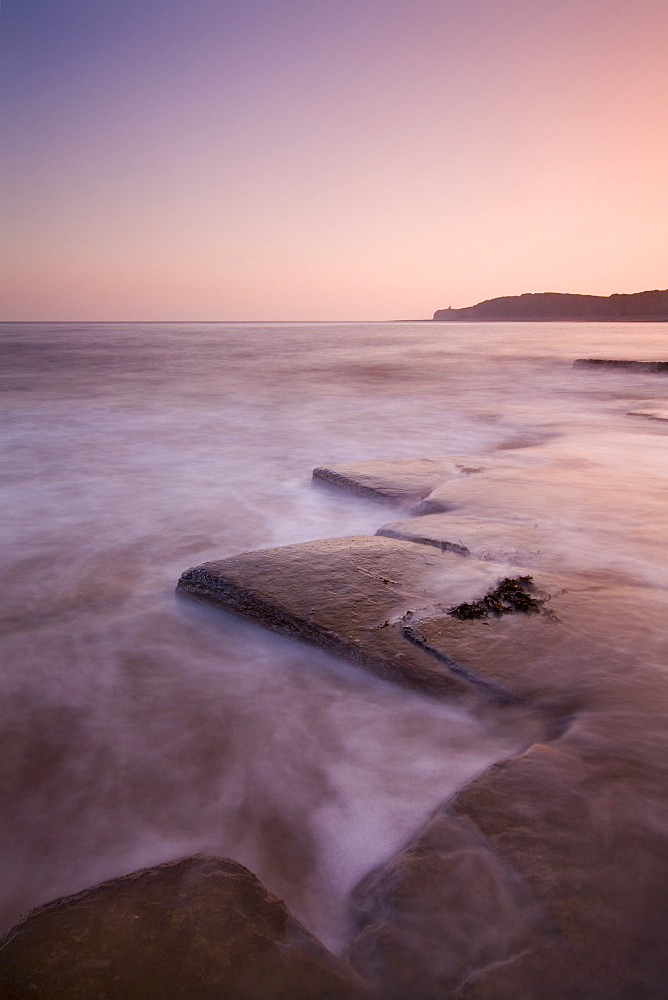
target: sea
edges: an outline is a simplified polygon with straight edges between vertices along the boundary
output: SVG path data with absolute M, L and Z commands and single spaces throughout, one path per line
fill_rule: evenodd
M 668 422 L 629 412 L 668 408 L 668 375 L 620 368 L 573 368 L 575 358 L 668 360 L 668 324 L 598 323 L 5 323 L 0 325 L 2 467 L 0 537 L 3 552 L 1 693 L 0 927 L 34 907 L 124 873 L 198 852 L 230 857 L 249 867 L 328 946 L 341 953 L 349 940 L 349 894 L 360 879 L 407 843 L 441 804 L 494 761 L 522 750 L 531 740 L 531 719 L 508 724 L 503 708 L 485 713 L 420 696 L 371 676 L 345 661 L 174 594 L 179 574 L 192 565 L 241 552 L 329 537 L 370 534 L 400 515 L 390 505 L 311 485 L 312 468 L 340 462 L 455 455 L 479 464 L 502 461 L 505 488 L 457 509 L 468 517 L 511 519 L 519 512 L 548 534 L 561 571 L 589 572 L 654 596 L 665 612 L 668 587 Z M 667 617 L 652 611 L 634 638 L 639 656 L 655 657 Z

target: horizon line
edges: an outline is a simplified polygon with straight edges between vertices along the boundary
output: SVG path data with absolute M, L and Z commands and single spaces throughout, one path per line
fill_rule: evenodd
M 331 320 L 315 319 L 290 319 L 286 320 L 270 319 L 238 320 L 208 320 L 186 319 L 164 320 L 101 320 L 97 319 L 75 320 L 68 319 L 52 320 L 34 319 L 24 320 L 0 319 L 0 324 L 36 324 L 53 325 L 61 323 L 81 324 L 90 323 L 88 324 L 110 325 L 116 323 L 138 324 L 143 323 L 159 324 L 182 323 L 195 323 L 201 325 L 223 323 L 248 324 L 275 323 L 363 323 L 386 322 L 424 322 L 425 320 L 349 319 L 335 319 Z

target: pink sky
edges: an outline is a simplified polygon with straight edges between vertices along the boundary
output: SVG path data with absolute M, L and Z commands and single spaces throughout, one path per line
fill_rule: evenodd
M 546 290 L 605 294 L 668 287 L 668 58 L 668 4 L 660 0 L 322 0 L 4 0 L 1 11 L 3 144 L 1 320 L 310 320 L 416 318 L 497 295 Z

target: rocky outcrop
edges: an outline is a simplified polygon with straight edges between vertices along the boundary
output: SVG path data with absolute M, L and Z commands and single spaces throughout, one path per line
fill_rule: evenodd
M 648 408 L 646 409 L 641 409 L 629 411 L 628 410 L 627 415 L 638 416 L 661 421 L 668 421 L 668 408 Z
M 512 615 L 462 622 L 444 614 L 407 627 L 433 655 L 457 648 L 462 670 L 483 670 L 486 679 L 541 707 L 556 722 L 552 738 L 489 768 L 437 815 L 437 821 L 395 858 L 368 877 L 356 891 L 360 928 L 353 953 L 360 967 L 386 996 L 430 1000 L 443 995 L 474 1000 L 605 1000 L 628 997 L 663 1000 L 668 979 L 668 955 L 660 942 L 667 932 L 668 894 L 668 742 L 663 721 L 668 710 L 668 680 L 659 665 L 639 663 L 632 649 L 642 633 L 643 621 L 622 623 L 623 610 L 636 606 L 646 612 L 657 599 L 650 591 L 607 587 L 585 579 L 553 594 L 545 617 Z M 451 823 L 456 816 L 480 836 L 479 852 L 461 850 L 461 832 Z M 447 958 L 461 927 L 471 928 L 466 963 Z M 443 915 L 441 952 L 431 934 L 431 913 Z M 446 865 L 453 864 L 456 900 L 450 894 Z M 592 620 L 602 626 L 597 640 L 587 630 Z
M 328 470 L 314 470 L 320 474 L 313 480 L 320 483 L 322 471 L 337 473 L 328 479 L 329 485 L 396 504 L 414 516 L 445 513 L 454 520 L 462 517 L 481 522 L 481 538 L 485 531 L 483 522 L 499 522 L 498 547 L 502 547 L 506 539 L 512 547 L 514 541 L 519 541 L 519 525 L 527 525 L 527 541 L 556 537 L 542 528 L 545 508 L 570 507 L 577 492 L 586 493 L 599 485 L 600 471 L 595 462 L 577 462 L 577 479 L 574 485 L 564 475 L 564 464 L 575 461 L 556 445 L 550 449 L 519 448 L 491 455 L 444 457 L 415 460 L 384 460 L 333 466 Z M 559 523 L 559 540 L 563 544 L 566 524 Z M 450 533 L 445 520 L 441 522 L 446 535 Z M 547 547 L 554 553 L 553 543 Z M 343 468 L 345 475 L 337 474 Z
M 249 870 L 230 860 L 198 855 L 124 876 L 34 910 L 9 930 L 0 941 L 0 995 L 6 1000 L 195 1000 L 360 1000 L 367 996 L 362 981 L 290 916 L 283 903 L 268 892 Z
M 552 320 L 577 321 L 640 321 L 645 320 L 668 321 L 668 290 L 653 290 L 636 293 L 603 296 L 548 292 L 499 297 L 483 301 L 469 307 L 437 310 L 433 317 L 433 321 L 548 321 Z
M 540 602 L 540 614 L 507 614 L 469 621 L 448 613 L 462 603 L 482 598 L 505 575 L 498 564 L 431 546 L 384 536 L 354 536 L 303 543 L 247 553 L 194 567 L 181 575 L 178 591 L 244 615 L 273 630 L 313 644 L 354 662 L 383 678 L 432 695 L 453 697 L 472 692 L 507 701 L 532 701 L 547 705 L 554 718 L 567 716 L 583 700 L 578 695 L 578 680 L 584 656 L 592 670 L 595 650 L 566 622 L 579 619 L 588 607 L 594 616 L 602 613 L 597 602 L 601 589 L 593 585 L 591 577 L 564 576 L 544 571 L 530 587 Z M 627 598 L 606 589 L 608 602 Z M 605 664 L 608 651 L 595 651 Z
M 444 612 L 450 594 L 452 605 L 484 591 L 487 583 L 498 575 L 495 568 L 473 560 L 464 562 L 457 554 L 386 537 L 355 536 L 310 542 L 243 554 L 196 567 L 185 572 L 177 583 L 179 591 L 248 616 L 273 630 L 313 644 L 353 661 L 383 678 L 434 695 L 461 695 L 469 688 L 457 675 L 456 650 L 450 662 L 438 661 L 408 641 L 403 634 L 403 625 L 424 613 Z
M 483 468 L 475 461 L 471 461 L 465 455 L 416 459 L 373 460 L 362 462 L 342 463 L 326 467 L 319 467 L 313 470 L 313 481 L 315 485 L 326 484 L 368 498 L 406 506 L 414 505 L 421 501 L 437 486 L 448 480 L 481 472 Z
M 313 479 L 316 484 L 324 483 L 370 499 L 376 499 L 401 504 L 409 504 L 420 500 L 429 493 L 434 486 L 458 472 L 454 463 L 446 459 L 429 458 L 425 459 L 399 459 L 384 461 L 342 463 L 328 467 L 318 467 L 313 470 Z
M 650 372 L 668 372 L 668 361 L 631 360 L 615 359 L 610 360 L 606 359 L 576 359 L 573 363 L 573 367 L 600 367 Z
M 556 658 L 581 655 L 581 647 L 559 620 L 574 605 L 582 610 L 592 589 L 591 578 L 564 577 L 545 571 L 531 589 L 540 600 L 540 614 L 514 614 L 473 621 L 461 620 L 449 613 L 460 604 L 482 598 L 505 574 L 496 562 L 461 556 L 463 552 L 379 535 L 328 539 L 245 553 L 189 569 L 180 578 L 177 591 L 246 616 L 277 632 L 311 643 L 361 666 L 380 677 L 431 695 L 454 697 L 473 692 L 506 702 L 550 698 L 551 709 L 562 715 L 573 702 L 573 680 L 550 667 L 548 681 L 542 666 L 549 653 Z M 564 681 L 557 699 L 557 681 Z
M 351 463 L 335 484 L 399 503 L 451 510 L 387 523 L 377 536 L 334 539 L 245 554 L 187 570 L 178 589 L 251 617 L 274 629 L 329 649 L 385 678 L 440 697 L 465 697 L 478 712 L 488 712 L 490 699 L 505 705 L 510 719 L 535 712 L 537 739 L 525 752 L 494 765 L 442 807 L 405 848 L 364 878 L 354 892 L 355 935 L 350 960 L 382 1000 L 665 1000 L 668 960 L 663 942 L 668 928 L 668 734 L 668 684 L 658 643 L 646 662 L 638 656 L 648 630 L 666 618 L 663 595 L 614 573 L 564 572 L 563 542 L 578 535 L 560 523 L 556 541 L 539 519 L 547 495 L 551 509 L 564 509 L 581 494 L 564 485 L 561 463 L 526 453 L 508 466 L 497 457 L 482 466 L 440 458 L 413 466 L 408 482 L 401 479 L 406 463 Z M 515 563 L 530 613 L 522 613 L 523 601 L 497 600 L 509 563 Z M 585 493 L 596 486 L 598 468 L 579 462 L 577 489 Z M 452 614 L 458 605 L 467 604 L 485 615 Z M 450 512 L 457 506 L 468 508 L 466 517 Z

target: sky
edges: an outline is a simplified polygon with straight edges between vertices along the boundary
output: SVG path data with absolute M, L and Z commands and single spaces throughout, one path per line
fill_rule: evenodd
M 97 0 L 3 0 L 0 12 L 1 237 L 0 320 L 129 321 L 376 320 L 429 317 L 437 308 L 459 307 L 499 295 L 546 290 L 604 294 L 668 287 L 668 3 L 661 0 Z

